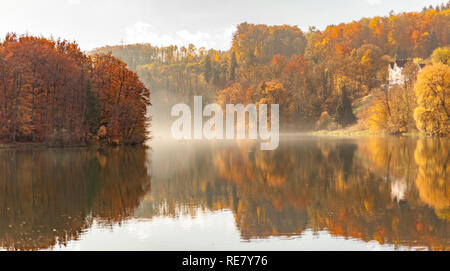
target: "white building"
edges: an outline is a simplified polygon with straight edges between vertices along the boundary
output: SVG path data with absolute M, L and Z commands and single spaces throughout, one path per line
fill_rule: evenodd
M 406 59 L 400 59 L 402 60 L 397 60 L 394 62 L 390 62 L 389 65 L 389 87 L 391 87 L 395 85 L 403 85 L 405 82 L 405 76 L 402 72 L 404 67 L 408 62 L 408 60 Z M 422 68 L 425 65 L 421 64 L 418 64 L 418 71 L 420 72 Z

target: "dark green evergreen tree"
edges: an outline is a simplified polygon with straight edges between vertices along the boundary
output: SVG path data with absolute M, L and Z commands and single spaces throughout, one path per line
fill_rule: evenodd
M 357 119 L 353 113 L 351 104 L 350 100 L 347 95 L 346 89 L 342 88 L 340 97 L 339 97 L 336 110 L 336 122 L 344 127 L 352 124 L 356 122 Z
M 229 77 L 231 81 L 235 81 L 235 73 L 237 66 L 237 64 L 236 55 L 234 51 L 231 53 L 230 68 L 230 75 Z
M 100 125 L 100 119 L 99 104 L 97 95 L 92 90 L 91 82 L 89 81 L 87 82 L 86 91 L 86 102 L 85 119 L 85 123 L 88 127 L 89 131 L 93 134 L 96 135 Z
M 205 59 L 204 66 L 204 77 L 206 82 L 210 82 L 212 77 L 212 67 L 210 57 L 208 54 Z

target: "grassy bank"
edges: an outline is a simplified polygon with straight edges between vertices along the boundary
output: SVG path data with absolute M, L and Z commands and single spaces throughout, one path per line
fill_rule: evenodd
M 395 135 L 385 133 L 381 133 L 373 132 L 369 130 L 360 130 L 354 129 L 350 127 L 345 129 L 329 130 L 323 130 L 310 132 L 307 134 L 311 135 L 322 136 L 395 136 Z M 417 131 L 415 132 L 410 132 L 406 133 L 396 134 L 396 136 L 421 137 L 427 137 L 426 133 L 425 133 Z

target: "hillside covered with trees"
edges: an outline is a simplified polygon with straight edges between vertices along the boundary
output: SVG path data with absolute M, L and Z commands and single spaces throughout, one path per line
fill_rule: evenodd
M 229 51 L 218 51 L 213 49 L 197 48 L 192 43 L 186 47 L 169 46 L 161 47 L 144 44 L 109 46 L 96 49 L 92 53 L 110 53 L 126 62 L 128 67 L 136 72 L 147 87 L 151 88 L 154 104 L 152 113 L 155 122 L 167 123 L 171 106 L 179 102 L 191 103 L 194 95 L 203 96 L 204 103 L 235 104 L 280 103 L 280 117 L 282 128 L 299 131 L 322 129 L 336 129 L 357 123 L 360 128 L 378 132 L 397 133 L 412 132 L 418 129 L 432 135 L 446 135 L 450 133 L 449 115 L 450 105 L 449 82 L 450 2 L 446 5 L 424 8 L 421 12 L 398 13 L 391 12 L 388 16 L 367 18 L 352 22 L 329 26 L 322 31 L 312 27 L 305 33 L 296 26 L 272 26 L 241 23 L 234 34 L 232 45 Z M 394 88 L 388 87 L 388 63 L 399 59 L 408 59 L 405 84 Z M 426 65 L 416 80 L 419 64 Z
M 147 107 L 150 103 L 150 93 L 135 73 L 129 70 L 124 62 L 108 54 L 101 54 L 90 57 L 81 52 L 77 44 L 60 40 L 56 41 L 26 35 L 20 37 L 15 34 L 8 34 L 0 45 L 0 143 L 32 142 L 53 145 L 62 145 L 101 142 L 112 144 L 140 144 L 146 139 Z

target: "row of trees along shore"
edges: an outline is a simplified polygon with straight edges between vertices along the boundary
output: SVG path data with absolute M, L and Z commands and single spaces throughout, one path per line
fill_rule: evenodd
M 191 103 L 194 95 L 201 95 L 205 103 L 233 104 L 266 103 L 280 103 L 281 128 L 298 130 L 335 129 L 358 123 L 356 128 L 391 133 L 413 132 L 420 130 L 432 135 L 449 135 L 450 87 L 449 82 L 450 2 L 445 5 L 424 8 L 421 12 L 392 13 L 384 17 L 364 18 L 358 21 L 328 26 L 324 31 L 311 27 L 307 33 L 294 26 L 272 26 L 241 23 L 234 34 L 231 49 L 227 51 L 209 50 L 192 45 L 180 47 L 175 46 L 159 47 L 146 44 L 107 46 L 94 50 L 92 54 L 108 52 L 124 61 L 152 91 L 154 121 L 170 114 L 169 107 L 177 102 Z M 388 63 L 397 59 L 409 59 L 403 72 L 407 74 L 405 84 L 394 88 L 388 88 Z M 417 79 L 418 64 L 426 64 Z
M 125 63 L 109 54 L 100 54 L 89 57 L 81 51 L 76 43 L 61 40 L 57 41 L 26 35 L 7 34 L 0 46 L 0 143 L 32 142 L 53 145 L 63 145 L 102 142 L 112 144 L 138 144 L 143 142 L 147 136 L 146 132 L 147 120 L 146 116 L 147 108 L 150 104 L 150 92 L 139 79 L 135 72 L 128 69 Z

